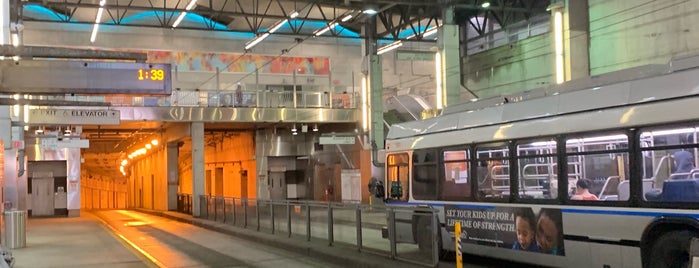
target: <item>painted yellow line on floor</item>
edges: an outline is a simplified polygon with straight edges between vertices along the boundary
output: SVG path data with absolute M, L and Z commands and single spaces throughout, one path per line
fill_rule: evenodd
M 104 226 L 110 230 L 112 234 L 118 237 L 124 242 L 135 250 L 139 253 L 149 261 L 158 267 L 163 268 L 167 267 L 153 256 L 141 248 L 123 235 L 117 230 L 110 225 L 103 219 L 99 216 L 93 214 L 95 218 L 102 222 L 103 226 Z

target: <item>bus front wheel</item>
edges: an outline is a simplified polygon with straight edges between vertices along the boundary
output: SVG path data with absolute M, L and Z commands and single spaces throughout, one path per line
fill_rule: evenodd
M 649 263 L 651 268 L 680 267 L 688 267 L 689 261 L 689 247 L 691 239 L 699 235 L 696 231 L 688 230 L 682 230 L 680 231 L 672 231 L 663 235 L 656 240 L 651 249 Z

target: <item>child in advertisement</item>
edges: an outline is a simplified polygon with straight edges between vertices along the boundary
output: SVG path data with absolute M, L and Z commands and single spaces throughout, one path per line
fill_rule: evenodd
M 536 232 L 536 222 L 534 214 L 531 208 L 520 208 L 514 211 L 515 220 L 515 224 L 517 239 L 513 245 L 512 249 L 538 252 L 539 249 L 535 240 L 534 239 Z

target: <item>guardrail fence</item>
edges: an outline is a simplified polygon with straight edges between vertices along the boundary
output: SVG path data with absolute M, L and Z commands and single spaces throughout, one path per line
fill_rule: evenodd
M 349 246 L 361 251 L 380 255 L 434 268 L 438 263 L 438 237 L 439 231 L 436 210 L 429 208 L 403 207 L 374 207 L 363 204 L 353 204 L 329 202 L 286 200 L 259 200 L 255 199 L 199 195 L 201 203 L 200 218 L 232 225 L 238 227 L 295 239 L 309 241 L 325 241 L 331 246 L 338 244 Z M 402 218 L 410 217 L 410 228 L 414 225 L 428 232 L 421 232 L 414 238 L 416 243 L 398 243 L 398 230 L 405 233 L 406 226 L 404 220 L 396 224 L 396 218 Z M 191 199 L 187 200 L 187 195 L 179 195 L 178 204 L 191 206 Z M 178 211 L 191 214 L 191 209 L 177 207 Z M 382 230 L 385 226 L 388 231 L 388 239 L 383 238 Z

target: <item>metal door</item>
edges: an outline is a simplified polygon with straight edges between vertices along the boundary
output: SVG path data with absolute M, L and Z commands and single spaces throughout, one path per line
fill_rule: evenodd
M 270 194 L 272 200 L 283 200 L 287 198 L 287 193 L 285 177 L 284 172 L 270 172 L 269 178 L 270 180 Z
M 215 171 L 215 186 L 214 184 L 215 193 L 213 193 L 217 196 L 222 196 L 224 195 L 223 191 L 224 187 L 224 180 L 223 176 L 224 176 L 223 168 L 216 168 Z
M 32 178 L 32 216 L 50 216 L 54 215 L 54 191 L 53 193 L 54 179 L 51 177 L 41 177 L 39 178 Z
M 241 194 L 241 198 L 247 198 L 248 196 L 248 188 L 247 190 L 248 184 L 248 174 L 246 170 L 242 170 L 241 172 L 240 170 L 240 182 Z

